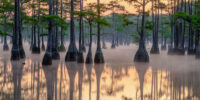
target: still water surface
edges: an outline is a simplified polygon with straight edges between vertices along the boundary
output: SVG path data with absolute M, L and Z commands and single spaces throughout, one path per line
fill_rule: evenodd
M 58 61 L 53 61 L 53 64 L 50 66 L 42 66 L 41 62 L 44 52 L 40 55 L 32 55 L 29 49 L 29 44 L 25 42 L 24 45 L 26 53 L 27 58 L 19 61 L 10 61 L 10 51 L 4 53 L 1 47 L 0 53 L 0 100 L 143 100 L 200 100 L 200 64 L 199 60 L 196 60 L 194 56 L 171 56 L 167 55 L 167 51 L 163 51 L 158 55 L 150 55 L 150 61 L 148 64 L 142 63 L 134 63 L 133 60 L 134 55 L 137 49 L 137 45 L 120 46 L 115 49 L 110 49 L 110 44 L 107 43 L 107 49 L 103 49 L 106 64 L 78 64 L 74 62 L 65 62 L 64 59 L 66 53 L 60 53 L 62 59 Z M 151 46 L 149 44 L 146 49 L 149 51 Z M 93 55 L 94 55 L 96 47 L 93 47 Z M 83 54 L 86 55 L 87 51 Z M 2 45 L 0 43 L 0 48 Z M 66 43 L 66 48 L 68 45 Z

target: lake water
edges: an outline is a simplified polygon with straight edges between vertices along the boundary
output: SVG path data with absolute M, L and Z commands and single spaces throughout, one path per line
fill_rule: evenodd
M 111 44 L 107 43 L 107 49 L 103 49 L 104 56 L 105 60 L 105 64 L 78 64 L 75 62 L 65 62 L 64 59 L 67 52 L 60 53 L 61 59 L 58 61 L 53 61 L 53 64 L 50 66 L 42 66 L 41 63 L 44 54 L 44 50 L 40 55 L 32 55 L 29 49 L 30 48 L 29 44 L 25 41 L 24 46 L 27 58 L 19 61 L 10 61 L 10 51 L 6 52 L 2 52 L 2 44 L 0 44 L 0 100 L 143 100 L 200 100 L 200 64 L 199 60 L 195 59 L 195 56 L 190 56 L 186 55 L 182 56 L 173 56 L 167 55 L 167 51 L 160 51 L 160 54 L 156 55 L 150 55 L 150 63 L 134 63 L 133 58 L 135 54 L 138 47 L 137 45 L 132 44 L 128 46 L 120 46 L 115 49 L 111 49 Z M 93 55 L 94 55 L 96 48 L 94 43 L 93 46 Z M 148 53 L 150 50 L 151 45 L 147 45 Z M 68 43 L 66 43 L 66 47 L 68 47 Z M 87 52 L 83 54 L 86 56 Z M 11 50 L 11 45 L 9 45 L 9 46 Z

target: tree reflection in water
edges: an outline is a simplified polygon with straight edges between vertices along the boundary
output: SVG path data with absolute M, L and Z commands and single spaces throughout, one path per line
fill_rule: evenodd
M 19 61 L 19 62 L 0 61 L 0 100 L 21 100 L 26 99 L 35 100 L 77 100 L 105 100 L 109 99 L 112 100 L 143 100 L 200 100 L 200 93 L 200 74 L 199 70 L 187 70 L 183 71 L 175 70 L 172 68 L 161 68 L 157 65 L 146 64 L 138 63 L 134 63 L 135 67 L 131 65 L 125 66 L 120 65 L 98 64 L 78 64 L 75 62 L 62 63 L 54 61 L 52 66 L 41 66 L 41 62 L 36 62 L 26 59 L 25 66 L 23 60 Z M 119 90 L 122 86 L 124 88 Z M 96 86 L 93 89 L 92 86 Z M 88 82 L 88 84 L 84 83 Z M 137 93 L 137 95 L 134 94 Z
M 139 77 L 140 89 L 140 94 L 141 100 L 143 100 L 143 96 L 144 98 L 143 93 L 144 79 L 144 77 L 149 66 L 148 63 L 135 63 L 135 67 Z M 136 98 L 137 100 L 137 97 Z
M 43 66 L 43 70 L 45 75 L 46 80 L 47 94 L 47 100 L 55 100 L 53 98 L 57 99 L 57 79 L 58 65 L 58 61 L 53 61 L 53 64 L 50 66 Z
M 74 100 L 73 97 L 74 90 L 74 86 L 75 78 L 76 74 L 78 71 L 77 63 L 75 62 L 67 62 L 66 65 L 69 76 L 70 85 L 69 89 L 70 93 L 69 92 L 70 97 L 69 95 L 69 100 Z
M 91 81 L 91 76 L 93 65 L 94 64 L 86 64 L 87 76 L 88 76 L 89 86 L 89 100 L 91 100 L 91 90 L 92 86 Z
M 96 100 L 100 100 L 100 83 L 101 75 L 104 70 L 104 64 L 95 64 L 94 67 L 96 75 L 97 85 L 97 95 Z
M 13 79 L 14 87 L 14 96 L 13 100 L 21 100 L 21 81 L 23 73 L 23 68 L 24 66 L 22 64 L 22 60 L 18 61 L 13 61 L 11 62 L 12 66 Z

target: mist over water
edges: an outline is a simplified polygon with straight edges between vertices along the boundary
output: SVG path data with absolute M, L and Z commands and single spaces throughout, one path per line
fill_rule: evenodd
M 160 51 L 160 54 L 156 55 L 150 55 L 150 63 L 134 63 L 133 58 L 136 52 L 138 45 L 132 44 L 128 45 L 119 45 L 116 49 L 111 49 L 111 43 L 106 43 L 107 50 L 102 48 L 105 60 L 105 64 L 78 64 L 75 62 L 65 62 L 64 60 L 66 52 L 60 53 L 61 59 L 59 60 L 54 60 L 51 66 L 42 66 L 41 61 L 44 54 L 43 50 L 40 55 L 32 54 L 28 47 L 30 47 L 28 42 L 24 42 L 24 47 L 26 54 L 26 58 L 19 61 L 10 61 L 10 51 L 4 52 L 0 48 L 0 99 L 3 100 L 73 100 L 139 100 L 143 99 L 144 100 L 198 100 L 200 95 L 199 96 L 200 88 L 199 90 L 200 78 L 200 62 L 193 56 L 186 55 L 182 56 L 178 56 L 174 55 L 173 56 L 167 55 L 167 51 Z M 151 43 L 146 46 L 148 52 L 150 51 Z M 96 48 L 94 45 L 92 49 L 94 55 Z M 86 57 L 87 49 L 83 56 Z M 66 48 L 68 44 L 66 41 Z M 0 47 L 2 47 L 1 43 Z

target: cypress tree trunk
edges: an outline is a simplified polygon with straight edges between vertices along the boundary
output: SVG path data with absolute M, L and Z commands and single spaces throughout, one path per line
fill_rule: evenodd
M 94 60 L 95 63 L 104 63 L 104 57 L 101 49 L 100 36 L 100 24 L 98 21 L 97 26 L 97 48 Z M 97 8 L 98 16 L 99 20 L 101 18 L 100 15 L 100 0 L 97 0 L 97 3 L 98 7 Z
M 196 58 L 199 59 L 200 59 L 200 47 L 199 38 L 200 38 L 199 34 L 200 34 L 199 30 L 197 30 L 197 37 L 196 35 L 197 40 L 196 43 L 197 41 L 196 45 L 197 43 L 196 52 Z
M 31 40 L 30 49 L 32 52 L 33 42 L 33 24 L 31 27 Z
M 74 26 L 74 15 L 75 14 L 71 13 L 70 24 L 70 42 L 67 54 L 66 53 L 65 61 L 76 61 L 77 59 L 77 50 L 75 42 Z M 71 10 L 73 13 L 74 9 L 74 0 L 71 0 Z
M 84 63 L 84 59 L 82 49 L 83 51 L 83 43 L 82 39 L 84 38 L 83 35 L 83 20 L 82 16 L 80 16 L 79 23 L 79 29 L 80 27 L 79 32 L 79 49 L 77 62 L 80 63 Z M 82 0 L 80 0 L 80 11 L 82 11 Z
M 93 23 L 89 22 L 90 32 L 90 40 L 88 53 L 86 59 L 86 63 L 89 64 L 93 63 L 92 54 L 92 24 Z
M 59 51 L 66 51 L 64 44 L 64 39 L 63 28 L 61 26 L 61 44 L 59 48 Z M 63 18 L 63 0 L 61 0 L 61 18 Z
M 19 46 L 20 58 L 25 58 L 25 52 L 23 48 L 23 44 L 22 33 L 22 29 L 23 25 L 22 20 L 22 9 L 23 5 L 22 0 L 20 0 L 21 4 L 20 2 L 19 15 L 19 25 L 20 23 L 19 28 L 20 26 L 19 31 Z
M 193 39 L 194 35 L 194 31 L 191 23 L 189 23 L 189 42 L 188 49 L 188 53 L 189 55 L 193 54 L 191 55 L 195 54 L 194 45 L 194 40 Z M 192 15 L 193 14 L 193 10 L 191 9 L 193 9 L 192 4 L 192 0 L 191 0 L 188 2 L 189 10 L 189 14 Z
M 52 36 L 53 30 L 52 25 L 52 21 L 50 18 L 49 22 L 48 31 L 48 36 L 47 47 L 42 63 L 44 65 L 51 65 L 52 63 Z M 49 0 L 49 15 L 52 15 L 53 1 L 54 0 Z
M 82 34 L 82 49 L 84 53 L 86 50 L 85 46 L 85 42 L 84 29 L 84 23 L 82 19 L 82 25 L 81 23 L 82 30 L 81 28 Z M 82 11 L 83 9 L 83 0 L 81 0 L 81 7 L 80 7 Z
M 38 2 L 38 44 L 37 53 L 40 53 L 40 0 Z
M 33 24 L 33 41 L 32 52 L 33 54 L 37 54 L 37 49 L 38 51 L 36 40 L 36 24 Z M 36 16 L 35 11 L 35 6 L 33 9 L 33 18 L 37 17 Z M 33 4 L 35 4 L 35 0 L 33 0 Z
M 115 26 L 114 13 L 114 9 L 113 11 L 112 18 L 113 24 L 113 28 L 114 30 L 112 34 L 112 43 L 111 48 L 115 48 Z
M 19 24 L 19 0 L 15 0 L 15 4 L 14 15 L 14 27 L 13 38 L 12 36 L 13 40 L 13 44 L 11 52 L 11 60 L 19 60 L 20 58 L 19 45 L 18 44 L 19 30 L 17 29 L 21 28 L 19 26 L 20 22 Z
M 42 49 L 44 52 L 45 48 L 44 41 L 44 37 L 42 35 Z
M 4 36 L 4 40 L 3 51 L 8 51 L 9 49 L 9 47 L 7 43 L 7 36 Z
M 53 38 L 52 42 L 53 40 L 52 53 L 52 59 L 60 59 L 60 56 L 58 50 L 58 24 L 57 22 L 55 27 L 53 27 L 53 35 L 52 40 Z M 56 0 L 56 8 L 53 7 L 53 14 L 55 14 L 55 12 L 57 16 L 58 14 L 58 0 Z M 54 6 L 54 3 L 53 4 Z
M 145 27 L 144 28 L 145 20 L 145 0 L 143 0 L 143 9 L 142 22 L 142 26 L 140 36 L 139 48 L 137 52 L 136 53 L 134 60 L 136 62 L 149 62 L 149 57 L 145 47 L 145 39 L 144 35 Z
M 42 35 L 42 49 L 44 52 L 45 48 L 44 41 L 44 37 Z M 42 34 L 43 32 L 43 27 L 42 29 Z
M 164 33 L 162 31 L 162 37 L 161 44 L 161 48 L 162 50 L 166 50 L 166 40 L 164 36 Z M 162 10 L 164 8 L 161 8 L 161 17 L 163 15 Z M 162 28 L 163 30 L 163 26 L 162 24 Z
M 8 51 L 9 49 L 9 47 L 7 43 L 7 36 L 5 34 L 4 39 L 3 51 Z M 4 29 L 4 33 L 8 33 L 7 32 L 6 30 L 7 30 L 5 26 Z M 6 25 L 7 21 L 7 18 L 5 18 L 4 22 Z
M 158 40 L 158 36 L 159 22 L 159 4 L 158 7 L 156 11 L 154 12 L 156 12 L 155 14 L 155 18 L 154 22 L 155 20 L 154 29 L 156 31 L 152 32 L 154 33 L 153 39 L 153 43 L 150 53 L 153 54 L 159 54 Z M 159 3 L 159 0 L 156 1 Z

